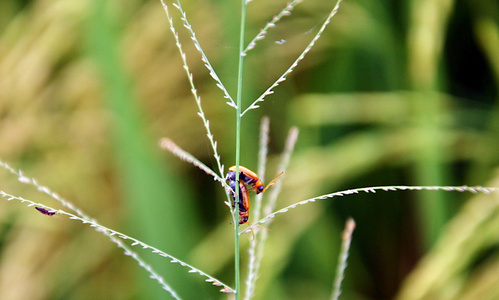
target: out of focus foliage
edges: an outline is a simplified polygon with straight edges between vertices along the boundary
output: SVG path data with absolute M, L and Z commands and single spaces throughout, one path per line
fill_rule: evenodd
M 165 135 L 210 166 L 214 160 L 160 1 L 41 0 L 37 1 L 2 0 L 0 16 L 0 158 L 58 192 L 106 226 L 131 235 L 179 257 L 226 282 L 231 282 L 233 251 L 230 221 L 222 189 L 201 171 L 157 149 L 157 140 Z M 298 146 L 285 177 L 279 207 L 318 195 L 352 187 L 383 185 L 472 185 L 499 186 L 497 171 L 499 147 L 499 2 L 492 0 L 457 1 L 443 0 L 391 1 L 346 0 L 320 41 L 292 75 L 256 110 L 249 112 L 243 120 L 242 165 L 255 169 L 258 120 L 264 115 L 271 116 L 272 156 L 281 151 L 288 127 L 296 124 L 301 130 Z M 326 299 L 330 293 L 343 222 L 349 215 L 357 221 L 342 299 L 497 299 L 499 295 L 499 196 L 435 192 L 396 192 L 383 194 L 356 195 L 307 205 L 278 216 L 273 224 L 266 255 L 257 285 L 257 299 Z M 56 216 L 49 218 L 15 202 L 0 202 L 0 299 L 163 299 L 167 294 L 111 242 L 86 226 Z M 248 55 L 244 94 L 246 106 L 278 78 L 309 42 L 335 3 L 328 1 L 306 0 Z M 223 81 L 234 92 L 240 5 L 234 1 L 187 1 L 181 1 L 203 47 Z M 181 24 L 177 23 L 191 70 L 226 168 L 234 163 L 234 110 L 227 106 Z M 217 289 L 175 265 L 155 257 L 150 261 L 185 299 L 223 298 Z M 287 2 L 254 0 L 250 2 L 247 36 L 252 38 Z M 0 190 L 58 207 L 53 201 L 20 183 L 6 171 L 0 171 Z M 279 172 L 271 168 L 267 178 Z

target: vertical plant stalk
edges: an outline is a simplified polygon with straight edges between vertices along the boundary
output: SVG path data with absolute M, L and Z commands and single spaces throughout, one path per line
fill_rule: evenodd
M 338 263 L 336 271 L 336 277 L 334 282 L 333 291 L 331 298 L 331 300 L 337 300 L 341 293 L 341 285 L 344 278 L 344 273 L 347 266 L 347 261 L 352 238 L 352 235 L 356 225 L 355 221 L 350 217 L 346 222 L 344 232 L 343 230 L 342 238 L 341 251 L 338 258 Z
M 237 94 L 236 97 L 236 151 L 236 183 L 239 181 L 240 148 L 241 132 L 241 119 L 242 95 L 243 81 L 244 59 L 245 54 L 243 53 L 244 49 L 244 40 L 246 12 L 246 8 L 247 4 L 246 0 L 241 0 L 241 17 L 240 30 L 238 60 Z M 233 205 L 234 235 L 234 245 L 235 257 L 234 261 L 235 265 L 235 299 L 239 300 L 240 296 L 240 265 L 239 224 L 237 214 L 238 216 L 239 206 L 237 205 Z M 239 202 L 239 185 L 236 184 L 236 204 Z

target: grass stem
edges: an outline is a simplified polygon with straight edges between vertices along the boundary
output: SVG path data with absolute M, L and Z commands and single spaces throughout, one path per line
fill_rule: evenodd
M 237 95 L 236 98 L 237 103 L 236 116 L 236 182 L 240 181 L 239 180 L 240 148 L 241 136 L 241 117 L 242 97 L 243 77 L 244 57 L 243 53 L 244 49 L 244 37 L 245 29 L 246 7 L 247 3 L 246 0 L 241 0 L 241 16 L 238 61 Z M 236 289 L 235 299 L 238 300 L 240 296 L 240 268 L 239 245 L 239 224 L 237 216 L 238 209 L 238 205 L 234 205 L 234 235 L 235 257 L 235 291 Z M 239 200 L 239 187 L 236 183 L 236 204 Z

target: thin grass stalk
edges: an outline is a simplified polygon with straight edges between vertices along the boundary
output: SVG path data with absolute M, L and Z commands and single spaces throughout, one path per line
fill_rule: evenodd
M 241 13 L 239 45 L 238 62 L 237 87 L 237 94 L 236 99 L 237 103 L 236 114 L 236 156 L 235 160 L 236 166 L 236 182 L 239 182 L 239 174 L 240 154 L 241 146 L 240 148 L 241 136 L 241 114 L 242 100 L 243 80 L 244 60 L 244 56 L 243 52 L 244 48 L 245 24 L 246 14 L 246 8 L 247 4 L 246 0 L 241 0 Z M 235 256 L 234 260 L 235 266 L 235 288 L 236 292 L 235 297 L 236 300 L 240 300 L 240 255 L 239 232 L 239 224 L 237 214 L 238 216 L 239 207 L 237 204 L 239 201 L 239 185 L 236 184 L 236 204 L 233 206 L 234 234 L 234 244 Z
M 351 246 L 352 235 L 356 225 L 355 221 L 350 217 L 346 222 L 344 232 L 343 230 L 342 239 L 341 250 L 338 259 L 338 263 L 336 271 L 336 274 L 333 287 L 333 291 L 331 296 L 331 300 L 337 300 L 341 293 L 341 285 L 344 278 L 345 270 L 347 266 L 347 261 L 349 254 L 350 244 Z

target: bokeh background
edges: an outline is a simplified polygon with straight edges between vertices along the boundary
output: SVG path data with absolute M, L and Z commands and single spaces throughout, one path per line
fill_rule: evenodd
M 37 1 L 1 0 L 0 13 L 0 158 L 51 188 L 108 227 L 133 236 L 178 257 L 228 283 L 233 284 L 233 235 L 223 189 L 203 172 L 157 147 L 158 140 L 166 135 L 209 166 L 216 165 L 160 1 L 41 0 Z M 270 164 L 266 178 L 272 178 L 289 128 L 296 125 L 300 130 L 299 142 L 284 178 L 278 208 L 318 195 L 350 188 L 383 185 L 478 185 L 499 187 L 498 167 L 499 3 L 494 0 L 441 0 L 395 1 L 346 0 L 317 45 L 273 95 L 243 118 L 241 164 L 256 170 L 259 121 L 269 115 L 271 122 Z M 352 216 L 357 222 L 341 299 L 499 299 L 499 195 L 446 192 L 391 192 L 335 198 L 300 207 L 275 218 L 257 286 L 256 299 L 327 299 L 330 295 L 344 221 Z M 167 299 L 167 294 L 120 249 L 90 228 L 61 216 L 47 217 L 17 202 L 0 201 L 0 299 Z M 292 15 L 282 20 L 247 58 L 244 94 L 245 107 L 279 77 L 306 46 L 334 6 L 333 1 L 307 1 L 297 6 Z M 204 1 L 181 1 L 200 42 L 223 81 L 234 94 L 236 81 L 239 1 L 214 0 Z M 226 168 L 234 163 L 235 116 L 209 75 L 172 9 L 196 84 Z M 222 299 L 228 297 L 177 265 L 137 249 L 185 299 Z M 287 2 L 283 1 L 254 1 L 249 5 L 247 35 L 249 41 Z M 59 204 L 20 182 L 6 171 L 0 171 L 0 190 L 61 209 Z M 245 257 L 249 235 L 243 237 L 242 261 Z

